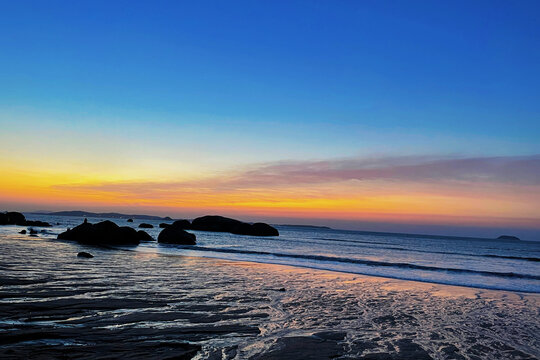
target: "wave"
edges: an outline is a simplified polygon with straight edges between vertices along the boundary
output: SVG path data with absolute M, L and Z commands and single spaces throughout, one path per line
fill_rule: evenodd
M 497 272 L 476 270 L 456 268 L 446 268 L 406 263 L 396 263 L 390 262 L 348 258 L 317 255 L 307 255 L 297 254 L 277 253 L 261 251 L 217 248 L 194 246 L 177 246 L 180 248 L 188 250 L 205 251 L 211 252 L 256 255 L 272 256 L 276 257 L 331 262 L 359 264 L 377 267 L 389 267 L 429 271 L 457 273 L 508 278 L 514 278 L 540 280 L 540 276 L 525 274 L 521 274 L 510 272 Z
M 456 255 L 478 257 L 500 258 L 505 259 L 520 260 L 525 261 L 540 262 L 540 258 L 536 257 L 528 257 L 512 256 L 492 254 L 475 254 L 455 252 L 436 251 L 430 250 L 425 250 L 402 248 L 401 247 L 383 246 L 374 247 L 368 246 L 363 246 L 366 247 L 378 249 L 387 249 L 392 250 L 413 252 L 426 253 L 440 254 L 449 255 Z M 358 244 L 368 244 L 383 245 L 387 245 L 387 243 L 379 242 L 360 241 L 354 240 L 337 239 L 325 238 L 317 238 L 320 240 L 340 242 L 348 242 Z

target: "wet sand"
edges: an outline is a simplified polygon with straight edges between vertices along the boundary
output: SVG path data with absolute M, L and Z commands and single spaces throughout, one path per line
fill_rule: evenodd
M 14 235 L 0 238 L 0 358 L 5 359 L 18 358 L 47 359 L 54 358 L 209 359 L 535 359 L 540 357 L 540 296 L 388 279 L 282 266 L 188 257 L 148 254 L 132 251 L 91 248 L 72 243 Z M 88 251 L 96 257 L 89 259 L 76 257 L 78 251 Z

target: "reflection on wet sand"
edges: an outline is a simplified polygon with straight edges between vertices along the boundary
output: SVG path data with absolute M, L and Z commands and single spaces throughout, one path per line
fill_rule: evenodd
M 0 357 L 5 358 L 105 357 L 205 359 L 532 359 L 540 356 L 539 342 L 540 326 L 538 320 L 539 296 L 387 279 L 281 266 L 84 247 L 76 244 L 47 240 L 38 241 L 15 235 L 2 238 L 0 244 L 1 289 L 0 294 Z M 91 259 L 77 258 L 77 252 L 90 251 L 95 257 Z

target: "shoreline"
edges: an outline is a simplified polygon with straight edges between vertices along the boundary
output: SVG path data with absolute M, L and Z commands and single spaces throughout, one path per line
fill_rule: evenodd
M 479 290 L 488 291 L 506 292 L 527 295 L 537 295 L 540 299 L 540 292 L 520 290 L 521 291 L 490 287 L 485 287 L 437 282 L 430 280 L 421 281 L 421 280 L 408 278 L 366 274 L 351 272 L 351 271 L 322 268 L 298 264 L 293 265 L 274 262 L 270 262 L 227 259 L 218 257 L 176 254 L 172 254 L 155 252 L 147 252 L 133 249 L 117 247 L 119 248 L 110 247 L 110 249 L 115 250 L 137 252 L 152 254 L 156 254 L 161 256 L 184 257 L 189 257 L 214 260 L 252 264 L 269 265 L 288 267 L 341 274 L 346 274 L 354 276 L 371 277 L 386 280 L 391 280 L 415 283 L 420 284 L 427 284 L 436 285 Z
M 93 248 L 72 243 L 8 236 L 0 240 L 0 264 L 4 273 L 1 289 L 3 299 L 0 303 L 0 330 L 4 334 L 0 349 L 3 358 L 38 357 L 47 355 L 90 358 L 107 354 L 118 340 L 130 345 L 119 349 L 119 356 L 131 354 L 133 358 L 184 356 L 188 359 L 285 359 L 289 358 L 320 359 L 330 358 L 391 359 L 496 358 L 533 359 L 540 356 L 539 341 L 540 326 L 536 320 L 540 301 L 539 295 L 401 280 L 274 264 Z M 90 251 L 95 257 L 91 259 L 76 258 L 77 251 Z

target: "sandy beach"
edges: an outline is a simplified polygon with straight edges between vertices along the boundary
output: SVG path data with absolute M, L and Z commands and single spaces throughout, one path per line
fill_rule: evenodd
M 133 251 L 86 247 L 75 243 L 13 235 L 2 238 L 0 244 L 1 289 L 0 294 L 0 354 L 2 358 L 113 358 L 117 357 L 175 359 L 533 359 L 540 356 L 539 295 L 525 294 L 397 280 L 285 266 L 144 253 Z M 76 256 L 79 251 L 90 251 L 95 258 L 85 259 Z

